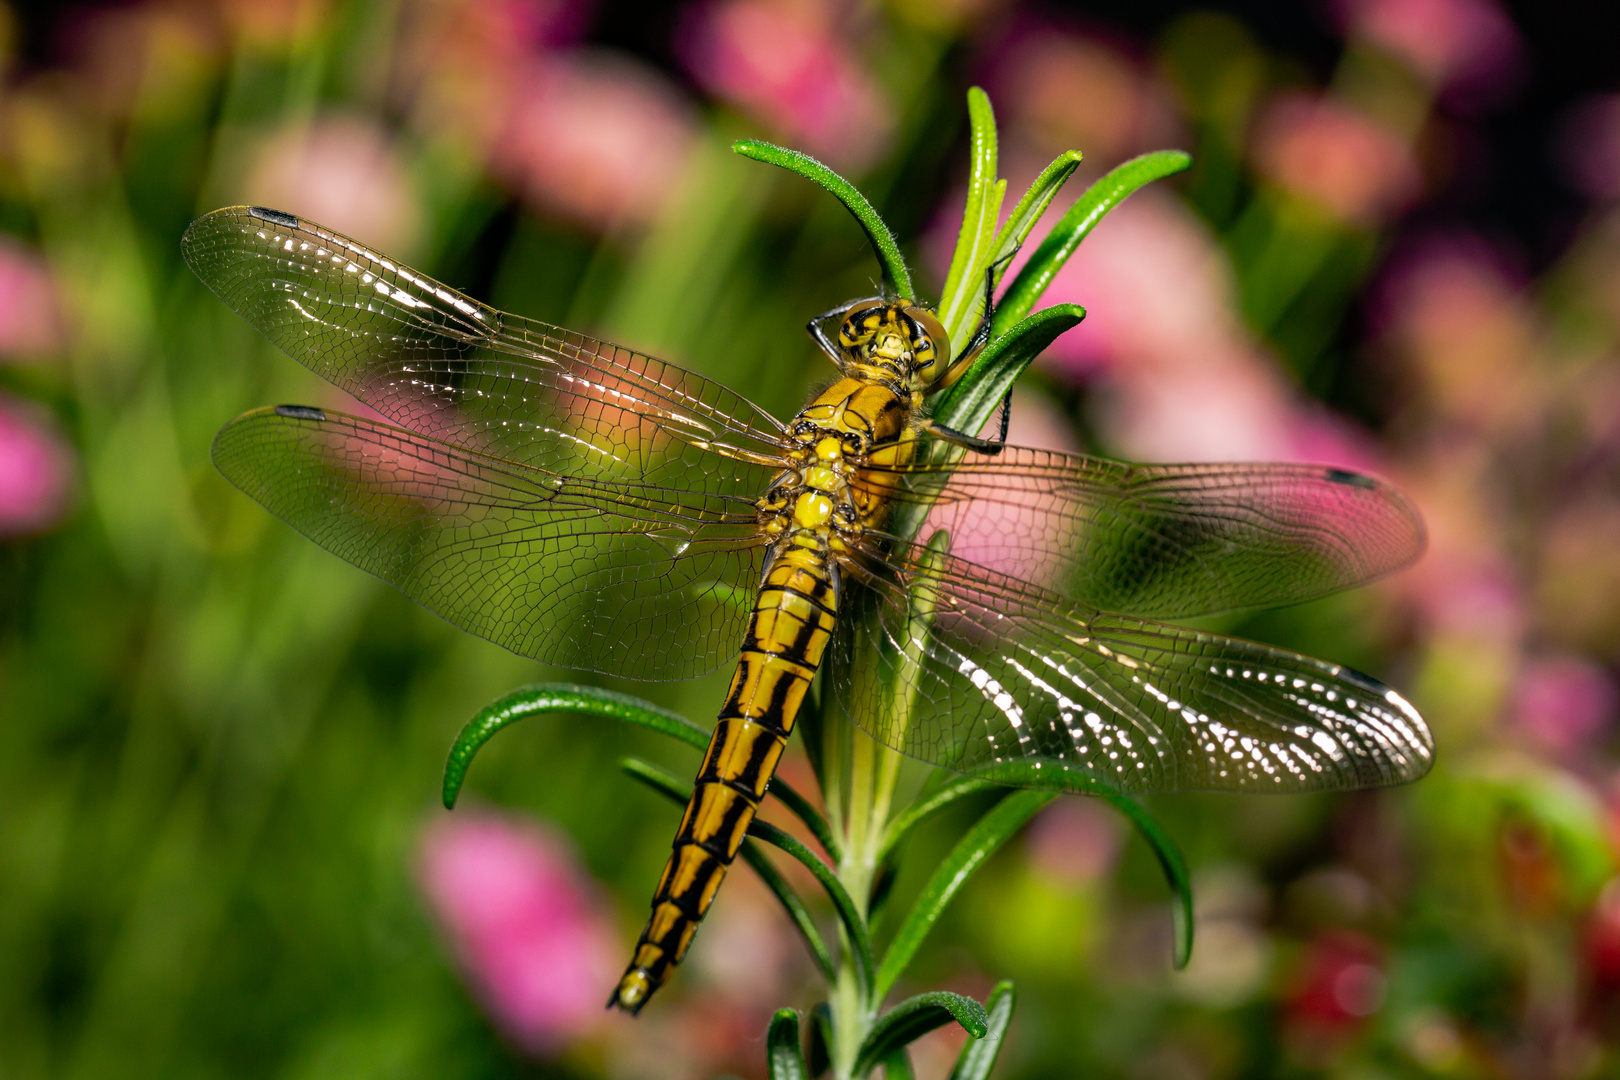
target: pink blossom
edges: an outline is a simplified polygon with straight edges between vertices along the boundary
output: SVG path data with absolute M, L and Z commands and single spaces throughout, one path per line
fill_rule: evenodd
M 603 1017 L 602 1002 L 618 973 L 615 938 L 602 901 L 563 840 L 538 824 L 489 813 L 458 812 L 435 822 L 425 833 L 420 848 L 419 881 L 469 980 L 497 1027 L 531 1053 L 547 1056 L 598 1025 Z
M 1190 358 L 1234 339 L 1240 334 L 1233 315 L 1233 285 L 1228 264 L 1213 238 L 1179 202 L 1150 191 L 1137 194 L 1110 212 L 1057 274 L 1042 299 L 1042 305 L 1072 301 L 1086 308 L 1085 322 L 1058 339 L 1043 356 L 1042 364 L 1073 379 L 1140 363 Z
M 1595 199 L 1610 200 L 1620 198 L 1620 93 L 1590 97 L 1577 104 L 1565 118 L 1560 127 L 1557 149 L 1570 179 L 1581 192 Z
M 1398 133 L 1353 108 L 1330 99 L 1290 93 L 1272 104 L 1260 119 L 1253 148 L 1257 169 L 1286 191 L 1310 201 L 1345 222 L 1370 225 L 1405 208 L 1421 191 L 1421 177 L 1408 145 Z
M 1494 0 L 1342 0 L 1339 6 L 1349 33 L 1399 56 L 1435 87 L 1451 86 L 1471 97 L 1489 93 L 1516 75 L 1521 59 L 1521 41 L 1513 23 Z
M 893 108 L 850 52 L 849 44 L 860 36 L 850 32 L 848 10 L 827 0 L 719 0 L 696 9 L 682 30 L 677 44 L 686 65 L 702 87 L 774 129 L 782 138 L 839 168 L 857 169 L 874 161 L 884 150 L 894 126 Z
M 489 150 L 493 171 L 541 207 L 598 229 L 645 223 L 657 215 L 684 174 L 696 129 L 691 107 L 663 76 L 631 59 L 603 52 L 577 52 L 557 55 L 524 66 L 509 97 L 505 119 L 491 141 Z
M 1027 840 L 1029 858 L 1035 868 L 1052 879 L 1071 886 L 1087 885 L 1108 873 L 1116 861 L 1123 845 L 1124 832 L 1117 814 L 1100 801 L 1084 798 L 1065 798 L 1054 803 L 1042 812 L 1032 825 Z
M 1036 144 L 1046 156 L 1069 149 L 1083 150 L 1089 168 L 1104 168 L 1136 152 L 1175 142 L 1178 131 L 1169 95 L 1135 58 L 1104 41 L 1033 22 L 1014 34 L 999 51 L 990 82 L 999 111 L 1004 113 L 1010 138 Z
M 74 453 L 42 411 L 0 394 L 0 535 L 31 533 L 47 528 L 61 518 L 69 506 L 72 487 Z
M 1513 713 L 1518 725 L 1539 743 L 1557 752 L 1569 752 L 1588 744 L 1608 727 L 1614 718 L 1617 703 L 1615 685 L 1601 666 L 1583 657 L 1565 655 L 1539 658 L 1527 661 L 1520 672 Z
M 419 209 L 390 137 L 373 121 L 356 115 L 328 115 L 310 124 L 291 127 L 273 136 L 257 152 L 240 196 L 246 201 L 276 208 L 310 219 L 388 253 L 410 249 L 421 229 Z
M 0 356 L 26 356 L 52 352 L 63 347 L 63 332 L 56 293 L 50 276 L 41 257 L 9 240 L 0 238 Z
M 1445 417 L 1496 431 L 1535 419 L 1537 399 L 1546 392 L 1533 367 L 1536 332 L 1534 316 L 1520 286 L 1491 247 L 1474 236 L 1454 235 L 1425 238 L 1392 260 L 1379 287 L 1373 313 L 1382 333 L 1421 376 L 1429 403 Z

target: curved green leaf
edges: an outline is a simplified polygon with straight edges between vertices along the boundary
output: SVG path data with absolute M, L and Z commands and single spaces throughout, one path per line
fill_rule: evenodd
M 766 822 L 757 819 L 749 826 L 748 835 L 774 845 L 793 857 L 811 871 L 831 899 L 842 923 L 851 946 L 857 976 L 863 991 L 869 991 L 873 984 L 874 954 L 867 925 L 859 910 L 832 869 L 811 850 L 791 835 Z
M 1090 186 L 1054 227 L 1005 292 L 995 314 L 992 333 L 998 333 L 1021 320 L 1030 312 L 1055 275 L 1090 231 L 1110 210 L 1147 183 L 1184 171 L 1192 164 L 1190 156 L 1180 151 L 1157 151 L 1134 158 L 1118 166 Z
M 799 1026 L 797 1013 L 791 1009 L 784 1008 L 775 1013 L 768 1028 L 767 1037 L 767 1056 L 772 1080 L 807 1080 L 806 1066 L 799 1047 Z
M 1184 968 L 1190 959 L 1194 935 L 1193 898 L 1190 874 L 1184 856 L 1179 848 L 1151 815 L 1133 799 L 1077 770 L 1054 768 L 1050 762 L 1038 770 L 1030 762 L 1009 762 L 976 771 L 975 775 L 1026 789 L 1082 793 L 1102 799 L 1124 814 L 1154 852 L 1173 894 L 1172 916 L 1174 929 L 1173 957 L 1176 969 Z
M 823 815 L 800 793 L 779 777 L 773 777 L 767 793 L 774 796 L 791 812 L 802 821 L 826 852 L 831 860 L 836 863 L 841 859 L 841 848 L 833 831 Z
M 955 430 L 974 433 L 980 430 L 1030 363 L 1059 336 L 1081 322 L 1086 314 L 1084 308 L 1074 304 L 1059 304 L 1039 311 L 1023 320 L 1003 335 L 993 338 L 958 381 L 942 392 L 931 414 L 935 421 Z
M 745 839 L 738 853 L 768 887 L 785 909 L 824 976 L 830 981 L 836 978 L 836 969 L 830 952 L 804 902 L 762 851 L 752 841 Z M 689 801 L 692 785 L 686 784 L 658 767 L 636 758 L 624 758 L 619 763 L 622 771 L 683 806 Z
M 930 878 L 890 944 L 878 971 L 873 999 L 879 1001 L 886 996 L 946 907 L 963 885 L 1001 845 L 1040 809 L 1057 796 L 1055 792 L 1035 790 L 1015 791 L 991 808 L 958 842 Z
M 860 1076 L 873 1066 L 927 1033 L 954 1019 L 974 1039 L 981 1039 L 988 1032 L 988 1016 L 983 1005 L 971 998 L 944 991 L 936 991 L 918 995 L 901 1002 L 876 1022 L 858 1052 L 854 1073 Z
M 987 792 L 1006 793 L 1007 787 L 971 776 L 956 775 L 939 788 L 925 793 L 891 820 L 885 831 L 876 861 L 881 865 L 913 829 L 932 816 L 964 798 Z
M 539 714 L 554 712 L 585 713 L 641 726 L 675 738 L 699 749 L 706 748 L 710 737 L 707 731 L 678 714 L 638 698 L 590 686 L 557 683 L 526 686 L 510 693 L 483 709 L 466 724 L 456 739 L 446 761 L 442 791 L 445 808 L 453 808 L 473 759 L 481 747 L 496 733 L 514 722 Z
M 820 1002 L 812 1008 L 810 1021 L 807 1025 L 806 1039 L 807 1043 L 807 1062 L 809 1073 L 812 1078 L 821 1076 L 831 1064 L 831 1042 L 833 1034 L 833 1027 L 830 1008 L 826 1002 Z
M 1016 1005 L 1016 993 L 1012 981 L 1003 981 L 994 988 L 987 1002 L 987 1031 L 981 1038 L 968 1042 L 963 1048 L 948 1080 L 987 1080 L 998 1056 Z
M 914 1073 L 909 1056 L 904 1047 L 897 1047 L 888 1055 L 881 1060 L 885 1073 L 885 1080 L 914 1080 Z M 855 1075 L 861 1075 L 858 1071 Z
M 1082 160 L 1082 152 L 1070 150 L 1059 156 L 1039 175 L 1014 208 L 992 244 L 992 264 L 1007 259 L 1018 250 L 1066 181 L 1077 169 Z
M 982 295 L 984 270 L 994 258 L 994 238 L 1007 183 L 997 178 L 998 145 L 995 118 L 989 98 L 981 88 L 971 87 L 967 95 L 970 130 L 970 172 L 961 228 L 941 296 L 937 314 L 951 341 L 953 354 L 961 349 L 973 333 L 974 301 Z
M 820 185 L 840 200 L 861 225 L 882 267 L 885 284 L 906 300 L 916 299 L 911 278 L 893 235 L 871 204 L 850 182 L 825 165 L 809 155 L 759 140 L 743 139 L 733 143 L 732 149 L 738 154 L 792 171 Z

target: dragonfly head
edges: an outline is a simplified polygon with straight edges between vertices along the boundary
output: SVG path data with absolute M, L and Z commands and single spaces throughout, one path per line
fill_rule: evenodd
M 949 366 L 950 346 L 948 337 L 935 315 L 927 309 L 907 302 L 875 299 L 853 306 L 839 327 L 838 343 L 856 365 L 873 369 L 910 387 L 925 387 Z

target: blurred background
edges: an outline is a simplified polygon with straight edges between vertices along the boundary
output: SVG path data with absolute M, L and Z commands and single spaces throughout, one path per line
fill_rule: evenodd
M 968 85 L 989 90 L 1002 125 L 1002 171 L 1016 191 L 1061 150 L 1084 150 L 1081 182 L 1148 148 L 1188 149 L 1194 170 L 1131 199 L 1096 230 L 1046 297 L 1090 309 L 1026 379 L 1014 408 L 1014 440 L 1143 460 L 1300 459 L 1377 471 L 1413 495 L 1432 531 L 1426 560 L 1387 582 L 1307 606 L 1221 621 L 1220 628 L 1365 669 L 1403 690 L 1435 727 L 1440 764 L 1413 788 L 1340 797 L 1166 796 L 1149 801 L 1193 862 L 1200 918 L 1191 968 L 1170 970 L 1168 901 L 1151 854 L 1100 804 L 1060 800 L 972 884 L 926 948 L 913 984 L 983 995 L 1005 976 L 1023 993 L 999 1077 L 1573 1077 L 1620 1076 L 1620 698 L 1620 60 L 1594 12 L 1491 0 L 1314 0 L 1304 4 L 1045 3 L 998 0 L 707 0 L 654 9 L 598 0 L 148 0 L 0 7 L 0 1077 L 760 1077 L 769 1011 L 815 999 L 788 922 L 747 872 L 736 873 L 674 985 L 635 1023 L 599 1010 L 645 912 L 678 812 L 617 774 L 615 759 L 636 752 L 689 774 L 696 758 L 640 735 L 582 720 L 530 721 L 487 748 L 454 815 L 436 803 L 444 750 L 470 714 L 519 683 L 562 676 L 460 633 L 292 533 L 220 479 L 207 455 L 216 428 L 245 408 L 283 401 L 342 406 L 342 396 L 272 349 L 183 268 L 177 241 L 192 217 L 226 203 L 260 202 L 323 222 L 502 307 L 636 346 L 718 378 L 784 416 L 830 371 L 799 331 L 808 316 L 870 290 L 877 269 L 857 228 L 825 192 L 729 153 L 732 138 L 761 135 L 814 153 L 857 180 L 900 234 L 926 288 L 938 288 L 961 211 Z M 725 675 L 682 685 L 629 687 L 708 723 Z M 946 819 L 923 836 L 898 888 L 902 900 L 960 825 Z M 919 1076 L 942 1077 L 956 1047 L 946 1033 L 917 1046 Z

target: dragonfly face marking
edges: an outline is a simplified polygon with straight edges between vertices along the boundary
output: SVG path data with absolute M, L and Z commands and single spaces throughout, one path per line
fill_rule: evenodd
M 213 291 L 287 353 L 381 414 L 381 422 L 301 405 L 253 410 L 221 429 L 212 456 L 227 478 L 320 545 L 388 581 L 452 622 L 527 657 L 622 678 L 684 679 L 729 663 L 735 672 L 647 924 L 612 1004 L 636 1012 L 684 954 L 766 789 L 812 679 L 821 669 L 825 699 L 894 750 L 991 779 L 1022 782 L 1025 768 L 1136 793 L 1197 789 L 1316 791 L 1405 782 L 1429 770 L 1434 742 L 1415 709 L 1388 687 L 1334 664 L 1157 620 L 1298 602 L 1370 580 L 1414 561 L 1424 544 L 1421 522 L 1403 498 L 1375 479 L 1313 464 L 1134 465 L 1010 446 L 995 457 L 958 444 L 948 464 L 917 450 L 931 436 L 921 402 L 951 363 L 947 336 L 927 309 L 879 297 L 850 306 L 829 345 L 842 377 L 785 424 L 725 387 L 638 352 L 494 310 L 320 226 L 277 211 L 236 206 L 198 219 L 181 242 L 187 262 Z M 893 508 L 904 504 L 921 525 L 913 538 L 885 534 Z M 964 554 L 928 546 L 938 530 Z

